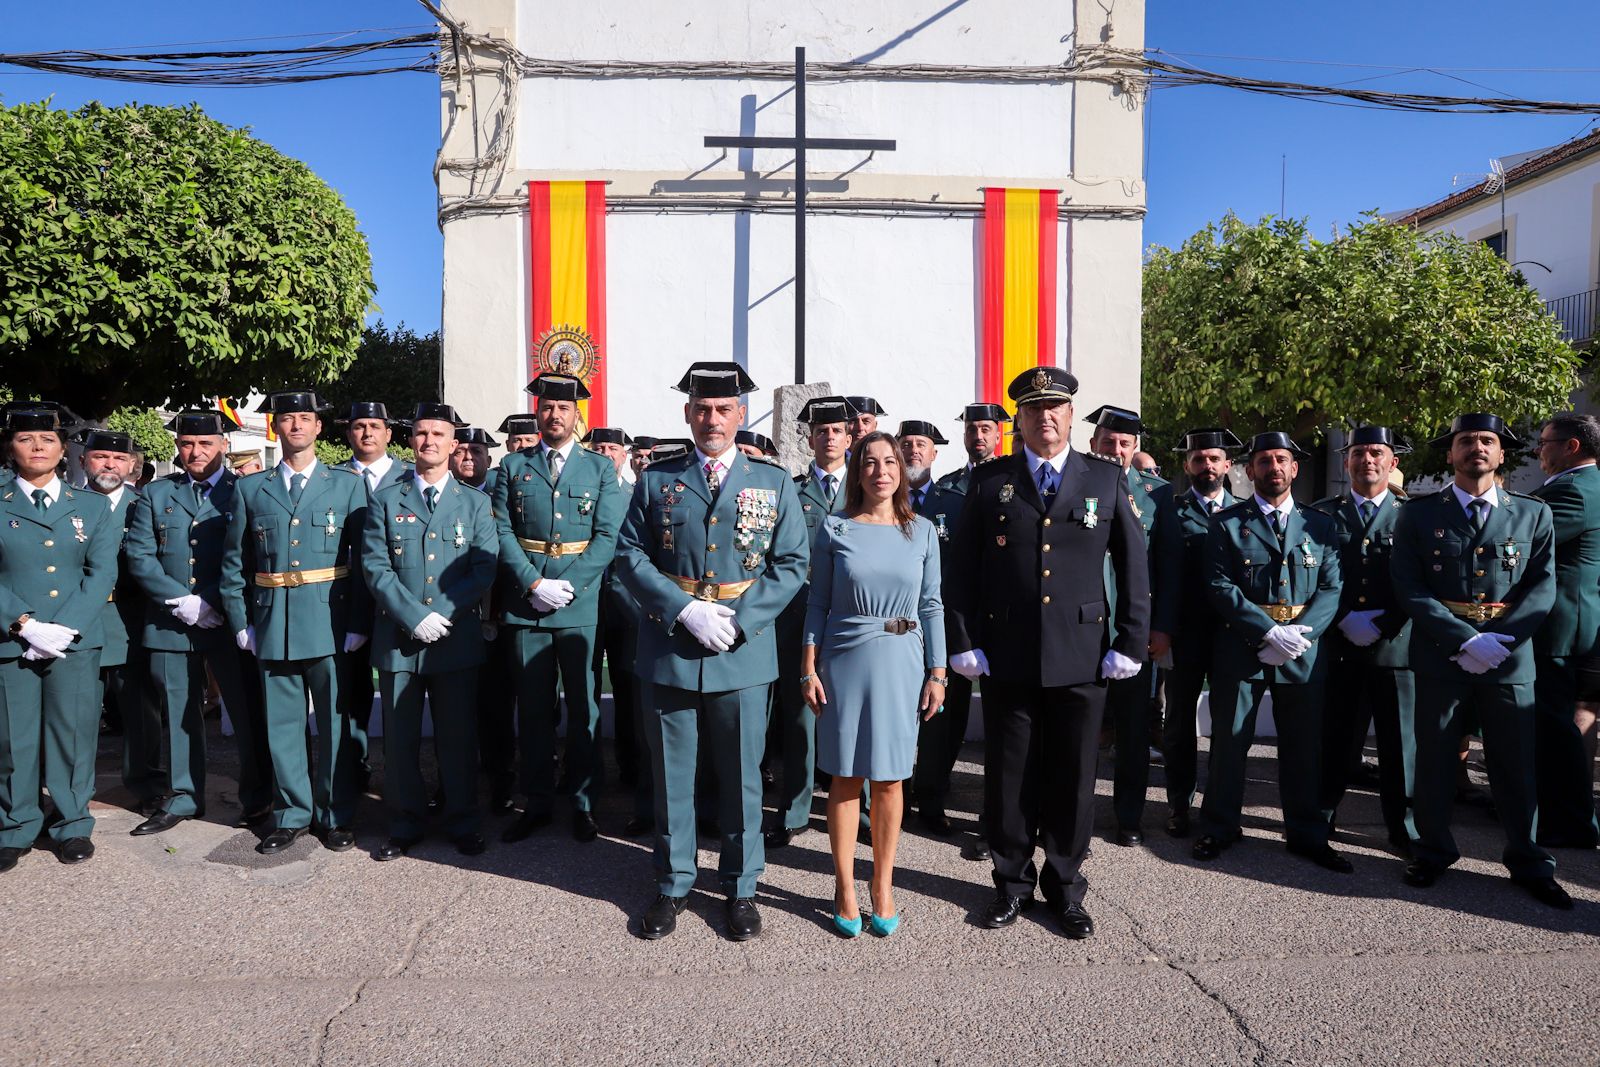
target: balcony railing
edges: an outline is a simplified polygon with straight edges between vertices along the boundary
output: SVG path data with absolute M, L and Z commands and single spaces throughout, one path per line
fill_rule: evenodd
M 1561 323 L 1563 340 L 1574 346 L 1580 346 L 1594 340 L 1597 334 L 1597 314 L 1600 310 L 1600 288 L 1544 302 L 1547 311 Z

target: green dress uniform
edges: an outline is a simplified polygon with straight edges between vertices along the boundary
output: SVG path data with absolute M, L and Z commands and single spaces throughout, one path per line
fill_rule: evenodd
M 816 779 L 816 716 L 802 699 L 800 682 L 803 633 L 809 594 L 809 574 L 780 615 L 776 626 L 779 670 L 773 705 L 776 721 L 769 730 L 781 758 L 776 807 L 781 828 L 794 832 L 809 825 Z M 844 502 L 843 485 L 846 467 L 834 472 L 835 485 L 832 495 L 817 477 L 817 468 L 809 466 L 805 473 L 793 478 L 808 551 L 820 521 Z
M 482 616 L 485 622 L 485 660 L 478 672 L 477 731 L 480 769 L 489 783 L 492 813 L 499 815 L 513 813 L 518 761 L 515 715 L 515 680 L 520 668 L 514 631 L 499 624 L 504 583 L 496 581 L 485 598 Z M 492 513 L 494 490 L 503 471 L 497 465 L 488 471 L 479 491 L 490 500 Z M 502 458 L 501 463 L 515 453 Z
M 252 629 L 263 682 L 270 754 L 276 781 L 275 830 L 298 830 L 311 825 L 325 831 L 350 827 L 358 796 L 348 783 L 336 780 L 340 743 L 346 732 L 339 703 L 339 655 L 353 619 L 359 624 L 368 619 L 365 585 L 352 579 L 351 568 L 359 562 L 360 519 L 368 496 L 359 476 L 315 462 L 298 474 L 282 464 L 239 480 L 225 543 L 221 587 L 229 634 Z M 316 716 L 318 761 L 314 778 L 310 769 L 305 735 L 308 698 Z
M 1113 777 L 1113 809 L 1119 830 L 1139 832 L 1149 784 L 1150 761 L 1149 748 L 1154 731 L 1156 666 L 1145 659 L 1137 676 L 1108 681 L 1106 713 L 1112 720 L 1116 742 Z M 1155 475 L 1129 467 L 1125 472 L 1128 500 L 1144 538 L 1147 568 L 1150 563 L 1153 530 L 1163 507 L 1169 507 L 1173 496 L 1171 484 Z M 1117 591 L 1109 556 L 1106 562 L 1106 580 L 1111 609 L 1108 619 L 1114 620 Z
M 1549 847 L 1595 847 L 1600 837 L 1593 792 L 1593 768 L 1573 719 L 1576 701 L 1600 701 L 1600 692 L 1595 692 L 1596 652 L 1600 645 L 1600 470 L 1592 462 L 1557 475 L 1531 493 L 1551 509 L 1555 542 L 1555 599 L 1546 622 L 1534 635 L 1536 670 L 1535 763 L 1538 786 L 1538 842 Z
M 511 629 L 516 658 L 516 690 L 521 782 L 531 816 L 549 816 L 553 804 L 556 724 L 559 718 L 558 680 L 569 707 L 565 771 L 577 812 L 592 812 L 597 761 L 598 706 L 593 688 L 592 662 L 602 578 L 615 553 L 617 533 L 625 504 L 612 461 L 571 439 L 558 477 L 553 471 L 547 447 L 528 449 L 503 459 L 493 491 L 493 509 L 500 540 L 500 624 Z M 570 582 L 573 595 L 571 602 L 550 612 L 536 609 L 528 596 L 534 584 L 544 579 Z
M 188 625 L 174 615 L 167 601 L 196 594 L 220 615 L 226 616 L 221 588 L 225 540 L 235 506 L 238 478 L 222 466 L 209 481 L 196 483 L 183 471 L 148 483 L 134 506 L 127 542 L 127 566 L 140 586 L 147 607 L 141 639 L 150 661 L 150 685 L 164 703 L 171 794 L 163 809 L 174 815 L 195 816 L 205 809 L 207 760 L 204 714 L 207 666 L 215 680 L 231 721 L 240 768 L 238 784 L 239 803 L 246 815 L 267 810 L 273 801 L 272 762 L 267 746 L 266 723 L 253 658 L 236 647 L 233 631 L 226 624 L 211 628 Z
M 391 836 L 402 840 L 422 837 L 429 803 L 420 768 L 424 697 L 431 709 L 448 833 L 455 838 L 478 832 L 480 816 L 477 793 L 476 682 L 485 651 L 480 612 L 482 600 L 495 578 L 499 539 L 488 498 L 446 475 L 437 486 L 437 503 L 430 507 L 415 476 L 384 487 L 371 494 L 365 522 L 362 568 L 376 607 L 371 659 L 379 673 L 384 722 L 385 798 L 391 810 Z M 413 635 L 417 625 L 433 612 L 453 623 L 447 635 L 427 645 Z
M 340 656 L 341 671 L 340 692 L 342 719 L 347 732 L 340 745 L 340 769 L 341 785 L 363 793 L 370 775 L 368 726 L 374 694 L 371 640 L 365 646 Z M 360 476 L 368 495 L 411 477 L 412 467 L 408 464 L 393 457 L 381 476 L 365 473 L 354 458 L 336 465 L 336 469 L 345 469 Z M 383 404 L 354 405 L 349 418 L 387 418 Z M 351 631 L 371 635 L 373 622 L 370 615 L 374 608 L 370 596 L 363 596 L 369 618 L 351 620 Z M 364 568 L 357 567 L 352 574 L 352 583 L 365 584 Z M 360 514 L 354 518 L 360 530 L 365 528 L 366 508 L 364 504 Z M 378 409 L 370 414 L 357 413 L 367 407 Z
M 945 813 L 953 770 L 967 733 L 973 687 L 972 681 L 954 672 L 948 672 L 942 711 L 919 723 L 916 762 L 913 777 L 913 789 L 918 810 L 929 818 Z M 940 551 L 941 585 L 948 580 L 950 540 L 965 502 L 965 494 L 953 488 L 960 482 L 960 475 L 951 474 L 910 493 L 914 510 L 933 524 Z
M 39 488 L 19 477 L 0 490 L 0 618 L 12 624 L 22 616 L 79 631 L 62 658 L 24 659 L 31 646 L 15 629 L 0 640 L 0 848 L 29 849 L 46 825 L 40 802 L 41 775 L 56 808 L 47 831 L 56 843 L 89 838 L 95 822 L 88 808 L 94 793 L 100 715 L 97 694 L 104 611 L 117 580 L 122 529 L 107 500 L 96 492 L 71 489 L 57 478 Z M 9 422 L 15 430 L 20 415 L 12 411 Z
M 1209 595 L 1223 626 L 1215 631 L 1211 696 L 1212 739 L 1207 786 L 1201 812 L 1201 832 L 1223 845 L 1239 840 L 1247 755 L 1254 738 L 1257 713 L 1262 697 L 1270 691 L 1278 735 L 1279 789 L 1287 842 L 1293 850 L 1326 847 L 1330 824 L 1319 803 L 1324 685 L 1330 663 L 1324 640 L 1337 612 L 1342 584 L 1336 531 L 1329 516 L 1290 501 L 1281 540 L 1253 496 L 1215 515 L 1207 534 L 1204 562 Z M 1265 666 L 1257 656 L 1272 627 L 1291 623 L 1311 628 L 1303 636 L 1312 646 L 1299 657 L 1279 666 Z
M 1451 486 L 1436 494 L 1414 497 L 1402 506 L 1396 526 L 1391 568 L 1396 600 L 1413 621 L 1409 657 L 1416 676 L 1415 861 L 1441 870 L 1460 858 L 1449 824 L 1456 792 L 1459 740 L 1475 725 L 1481 727 L 1493 801 L 1507 839 L 1502 860 L 1515 878 L 1546 878 L 1553 875 L 1554 859 L 1533 841 L 1538 808 L 1534 773 L 1535 663 L 1533 639 L 1556 599 L 1552 513 L 1543 501 L 1498 489 L 1491 490 L 1495 502 L 1479 529 Z M 1501 665 L 1481 674 L 1470 674 L 1457 660 L 1459 646 L 1481 633 L 1505 634 L 1515 639 Z
M 1352 768 L 1361 758 L 1370 722 L 1378 749 L 1380 806 L 1390 843 L 1407 848 L 1413 832 L 1410 808 L 1415 759 L 1415 679 L 1409 663 L 1410 619 L 1395 600 L 1390 573 L 1395 528 L 1402 505 L 1393 492 L 1385 492 L 1378 501 L 1358 500 L 1348 493 L 1318 502 L 1314 507 L 1334 521 L 1343 582 L 1339 610 L 1323 653 L 1331 657 L 1332 668 L 1327 677 L 1320 806 L 1329 813 L 1330 829 L 1346 790 Z M 1373 621 L 1381 636 L 1370 645 L 1356 646 L 1338 627 L 1353 612 L 1382 611 Z
M 695 452 L 653 463 L 639 475 L 619 540 L 617 572 L 644 612 L 638 635 L 638 668 L 655 784 L 655 866 L 661 895 L 685 898 L 696 880 L 695 773 L 703 739 L 718 782 L 717 813 L 721 834 L 720 886 L 732 899 L 752 898 L 764 866 L 760 764 L 767 728 L 768 686 L 778 677 L 777 620 L 804 583 L 809 556 L 806 525 L 795 485 L 785 470 L 730 449 L 719 458 L 726 468 L 719 487 L 712 491 Z M 716 653 L 699 643 L 678 620 L 694 598 L 723 604 L 735 611 L 740 637 L 729 651 Z
M 162 720 L 160 706 L 152 698 L 148 681 L 149 658 L 141 640 L 145 608 L 144 594 L 132 574 L 126 552 L 128 533 L 139 492 L 125 484 L 115 498 L 105 497 L 122 528 L 118 581 L 111 600 L 103 610 L 102 621 L 106 641 L 102 650 L 99 681 L 101 706 L 109 699 L 122 724 L 123 740 L 122 781 L 140 807 L 164 796 L 169 790 L 169 781 L 162 768 Z M 86 486 L 84 492 L 96 491 Z
M 1152 630 L 1167 634 L 1171 641 L 1171 662 L 1166 681 L 1166 712 L 1162 726 L 1162 749 L 1168 802 L 1177 834 L 1185 833 L 1189 810 L 1194 802 L 1198 772 L 1197 737 L 1197 706 L 1201 694 L 1214 679 L 1215 636 L 1222 624 L 1209 597 L 1204 564 L 1205 543 L 1214 514 L 1238 503 L 1225 487 L 1217 499 L 1205 499 L 1191 490 L 1170 496 L 1162 503 L 1150 545 L 1153 606 Z M 1227 447 L 1204 444 L 1195 447 Z

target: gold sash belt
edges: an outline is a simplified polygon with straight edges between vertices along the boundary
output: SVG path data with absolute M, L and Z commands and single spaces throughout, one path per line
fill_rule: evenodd
M 676 577 L 672 580 L 685 592 L 703 601 L 715 601 L 735 599 L 755 584 L 755 579 L 751 579 L 732 583 L 721 583 L 680 577 Z
M 350 572 L 348 566 L 341 565 L 327 568 L 271 573 L 267 572 L 259 572 L 254 575 L 255 586 L 270 588 L 296 588 L 304 585 L 330 582 L 348 576 Z
M 524 550 L 554 558 L 581 553 L 585 550 L 590 542 L 588 540 L 566 543 L 517 538 L 517 542 Z

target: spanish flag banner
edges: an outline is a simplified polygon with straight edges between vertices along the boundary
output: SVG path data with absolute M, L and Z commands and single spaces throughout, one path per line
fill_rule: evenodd
M 529 181 L 532 262 L 530 379 L 542 373 L 561 373 L 580 377 L 593 397 L 578 407 L 588 427 L 606 425 L 606 378 L 604 368 L 606 328 L 605 233 L 605 181 Z
M 230 399 L 223 397 L 216 397 L 216 406 L 218 410 L 242 429 L 245 427 L 245 420 L 238 408 Z M 265 435 L 268 443 L 276 443 L 277 437 L 272 427 L 271 416 L 266 416 L 265 421 Z
M 1055 364 L 1057 275 L 1057 189 L 987 188 L 982 235 L 982 343 L 978 400 L 1009 406 L 1005 390 L 1013 377 L 1034 366 Z

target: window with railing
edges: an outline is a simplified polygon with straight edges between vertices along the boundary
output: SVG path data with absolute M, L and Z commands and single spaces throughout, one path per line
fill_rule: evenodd
M 1544 302 L 1547 310 L 1561 323 L 1562 338 L 1570 344 L 1579 345 L 1596 339 L 1597 312 L 1600 308 L 1600 288 Z

